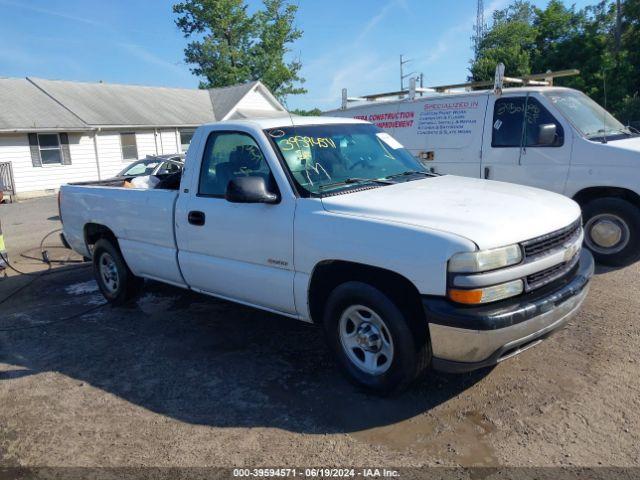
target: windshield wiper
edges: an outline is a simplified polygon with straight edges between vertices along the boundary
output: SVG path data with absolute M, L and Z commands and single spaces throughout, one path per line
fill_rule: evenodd
M 391 181 L 380 179 L 375 179 L 361 178 L 351 177 L 344 180 L 327 184 L 320 185 L 319 189 L 321 192 L 328 189 L 343 186 L 352 184 L 367 183 L 374 183 L 384 185 L 391 185 L 395 183 Z
M 410 170 L 396 174 L 390 175 L 385 177 L 385 179 L 390 179 L 399 177 L 403 176 L 418 175 L 422 175 L 431 177 L 432 176 L 436 176 L 436 174 L 429 172 L 425 171 L 413 170 Z
M 609 135 L 618 134 L 622 134 L 626 135 L 633 136 L 633 133 L 629 130 L 618 129 L 614 128 L 608 129 L 600 129 L 594 132 L 590 132 L 585 135 L 586 138 L 590 139 L 594 138 L 605 137 Z

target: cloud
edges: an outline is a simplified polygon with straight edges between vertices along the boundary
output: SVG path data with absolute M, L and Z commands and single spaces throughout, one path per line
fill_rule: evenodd
M 408 6 L 404 0 L 391 0 L 381 9 L 379 13 L 370 18 L 363 28 L 360 32 L 356 39 L 356 42 L 359 43 L 363 40 L 370 31 L 375 27 L 389 14 L 392 9 L 400 7 L 408 11 Z
M 180 66 L 180 62 L 173 63 L 148 51 L 143 46 L 133 43 L 123 42 L 119 42 L 115 44 L 126 51 L 132 56 L 146 63 L 158 66 L 189 78 L 193 78 L 191 74 L 187 69 Z
M 437 40 L 435 46 L 428 54 L 423 62 L 427 65 L 435 63 L 453 50 L 461 46 L 461 39 L 469 43 L 471 38 L 472 26 L 475 24 L 476 16 L 469 16 L 466 20 L 446 30 Z M 485 20 L 491 17 L 494 11 L 505 7 L 509 2 L 509 0 L 493 0 L 485 10 Z M 468 38 L 463 34 L 468 32 Z
M 0 5 L 15 7 L 41 14 L 57 17 L 79 23 L 82 23 L 93 26 L 107 27 L 107 25 L 101 22 L 91 19 L 67 14 L 57 11 L 25 4 L 16 2 L 9 0 L 0 0 Z

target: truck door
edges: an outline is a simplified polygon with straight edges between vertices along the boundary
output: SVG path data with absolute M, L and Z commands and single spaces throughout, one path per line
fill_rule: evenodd
M 194 165 L 191 192 L 178 202 L 176 220 L 180 265 L 187 284 L 194 289 L 235 300 L 291 314 L 296 313 L 293 298 L 293 226 L 295 199 L 292 195 L 280 195 L 280 202 L 276 204 L 232 203 L 225 200 L 225 191 L 230 180 L 237 176 L 261 176 L 268 180 L 274 190 L 278 188 L 265 155 L 266 148 L 262 148 L 255 138 L 243 131 L 212 131 L 206 139 L 200 166 Z M 195 155 L 192 162 L 197 163 Z
M 491 179 L 516 183 L 537 187 L 562 193 L 567 179 L 571 154 L 571 140 L 565 137 L 565 132 L 570 135 L 570 130 L 544 106 L 540 98 L 531 94 L 493 97 L 493 108 L 488 108 L 486 116 L 482 165 L 482 177 Z

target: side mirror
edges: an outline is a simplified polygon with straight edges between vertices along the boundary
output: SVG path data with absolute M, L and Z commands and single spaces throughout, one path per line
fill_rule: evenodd
M 557 126 L 554 124 L 543 124 L 538 127 L 538 133 L 537 146 L 549 146 L 555 144 L 556 138 Z
M 234 177 L 228 183 L 225 195 L 226 200 L 233 203 L 261 203 L 271 204 L 279 202 L 279 196 L 269 190 L 267 183 L 264 177 L 260 176 L 249 176 L 245 177 Z

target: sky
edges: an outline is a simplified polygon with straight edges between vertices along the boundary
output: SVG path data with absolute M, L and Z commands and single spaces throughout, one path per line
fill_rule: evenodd
M 342 88 L 347 88 L 350 96 L 396 90 L 400 87 L 399 70 L 399 54 L 412 61 L 406 65 L 406 72 L 423 73 L 425 86 L 465 81 L 472 52 L 470 39 L 476 12 L 476 0 L 296 0 L 299 8 L 296 24 L 305 34 L 293 45 L 291 54 L 302 61 L 307 94 L 289 97 L 286 102 L 289 108 L 320 108 L 324 110 L 339 107 Z M 0 77 L 33 77 L 82 81 L 97 81 L 158 86 L 196 88 L 200 80 L 192 74 L 182 58 L 187 41 L 175 25 L 171 0 L 0 0 Z M 507 5 L 510 0 L 484 0 L 486 19 L 496 9 Z M 592 4 L 595 0 L 573 0 L 577 8 Z M 259 0 L 247 0 L 254 11 L 262 4 Z M 534 5 L 544 6 L 548 0 L 533 0 Z

